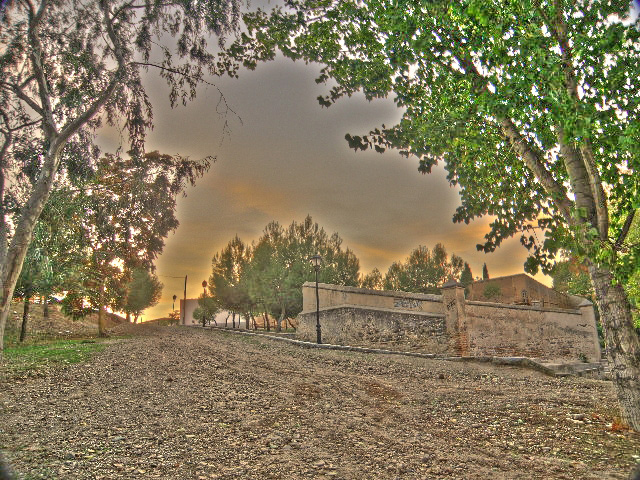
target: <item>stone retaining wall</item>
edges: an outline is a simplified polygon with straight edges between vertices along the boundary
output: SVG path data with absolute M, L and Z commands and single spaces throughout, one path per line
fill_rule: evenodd
M 548 361 L 574 362 L 581 360 L 597 363 L 600 359 L 600 350 L 592 304 L 586 300 L 576 309 L 563 309 L 467 301 L 464 296 L 464 290 L 458 283 L 443 285 L 443 295 L 428 295 L 403 292 L 387 292 L 323 284 L 318 285 L 320 304 L 320 318 L 323 342 L 330 343 L 400 349 L 408 351 L 465 356 L 523 356 Z M 314 283 L 304 283 L 303 288 L 303 311 L 299 316 L 298 338 L 308 341 L 316 341 L 316 292 Z
M 449 349 L 449 336 L 447 335 L 444 315 L 424 312 L 410 312 L 388 309 L 343 305 L 321 310 L 322 340 L 326 343 L 348 345 L 363 345 L 439 354 L 447 353 Z M 316 341 L 316 312 L 301 313 L 298 318 L 300 322 L 296 333 L 298 338 L 312 341 Z

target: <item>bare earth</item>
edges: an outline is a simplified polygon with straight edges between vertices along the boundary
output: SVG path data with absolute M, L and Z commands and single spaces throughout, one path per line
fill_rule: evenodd
M 640 452 L 640 435 L 615 428 L 615 396 L 609 382 L 587 379 L 557 379 L 519 368 L 380 355 L 306 349 L 266 339 L 192 328 L 139 326 L 133 338 L 113 341 L 89 362 L 51 371 L 42 377 L 0 380 L 0 444 L 16 470 L 27 478 L 98 479 L 135 478 L 202 479 L 334 478 L 362 479 L 626 479 Z

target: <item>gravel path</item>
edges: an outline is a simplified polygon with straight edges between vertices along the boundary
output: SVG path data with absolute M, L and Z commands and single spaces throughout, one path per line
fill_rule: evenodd
M 615 398 L 610 382 L 587 379 L 557 379 L 520 368 L 390 356 L 306 349 L 266 339 L 184 327 L 138 327 L 133 338 L 114 341 L 89 362 L 51 371 L 45 377 L 0 382 L 0 443 L 16 470 L 26 478 L 94 479 L 141 478 L 188 479 L 297 479 L 302 478 L 397 479 L 626 479 L 640 451 L 640 435 L 615 428 Z

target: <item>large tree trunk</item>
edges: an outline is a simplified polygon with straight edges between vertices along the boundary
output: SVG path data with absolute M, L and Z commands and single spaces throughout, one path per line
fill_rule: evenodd
M 48 297 L 46 296 L 44 296 L 43 305 L 43 318 L 48 320 L 49 318 L 49 306 Z
M 30 304 L 29 299 L 28 297 L 25 297 L 24 302 L 23 314 L 22 319 L 21 329 L 19 341 L 23 342 L 26 336 L 26 330 L 29 312 L 29 308 Z
M 640 432 L 640 339 L 634 330 L 629 300 L 622 286 L 618 283 L 613 281 L 613 277 L 607 269 L 590 266 L 589 272 L 596 294 L 596 298 L 605 335 L 606 348 L 613 380 L 621 411 L 621 420 L 634 430 Z
M 277 321 L 276 328 L 276 332 L 278 332 L 278 333 L 282 331 L 282 323 L 285 317 L 285 310 L 286 309 L 282 308 L 281 313 Z
M 107 335 L 106 331 L 105 314 L 105 310 L 103 306 L 99 306 L 98 313 L 98 333 L 100 337 L 106 337 Z
M 22 209 L 14 233 L 0 269 L 0 354 L 4 348 L 4 333 L 7 320 L 10 313 L 11 302 L 28 248 L 32 240 L 34 228 L 47 200 L 50 195 L 55 177 L 60 161 L 60 154 L 64 143 L 58 138 L 52 141 L 48 152 L 44 160 L 41 172 L 27 202 Z

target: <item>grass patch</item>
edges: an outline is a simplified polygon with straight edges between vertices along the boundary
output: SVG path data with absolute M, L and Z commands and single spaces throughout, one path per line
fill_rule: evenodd
M 3 360 L 0 371 L 0 378 L 20 376 L 26 373 L 37 372 L 48 368 L 67 365 L 86 361 L 94 354 L 103 350 L 107 344 L 91 339 L 71 339 L 67 340 L 59 340 L 41 344 L 22 345 L 5 348 Z

